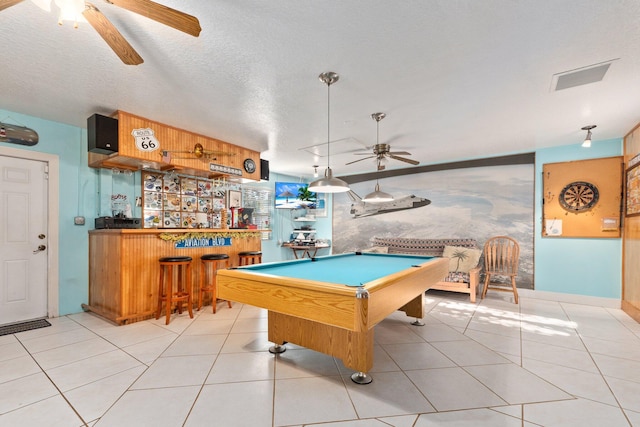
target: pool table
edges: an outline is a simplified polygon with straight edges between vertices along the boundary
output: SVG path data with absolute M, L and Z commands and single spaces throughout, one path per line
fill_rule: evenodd
M 283 345 L 288 342 L 318 351 L 341 359 L 345 366 L 356 371 L 351 377 L 354 382 L 364 384 L 371 382 L 371 377 L 367 375 L 373 364 L 374 326 L 396 310 L 402 310 L 409 316 L 421 319 L 423 315 L 423 293 L 430 285 L 439 281 L 448 274 L 449 260 L 441 258 L 412 255 L 364 253 L 352 253 L 253 265 L 221 270 L 217 274 L 217 288 L 219 298 L 260 307 L 268 310 L 268 339 L 276 344 L 270 351 L 275 353 L 284 351 Z

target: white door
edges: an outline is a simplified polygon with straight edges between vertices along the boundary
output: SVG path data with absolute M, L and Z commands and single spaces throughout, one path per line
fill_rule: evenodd
M 47 316 L 48 287 L 47 276 L 48 265 L 47 248 L 47 209 L 48 205 L 47 166 L 46 162 L 21 158 L 0 156 L 0 325 L 43 317 Z

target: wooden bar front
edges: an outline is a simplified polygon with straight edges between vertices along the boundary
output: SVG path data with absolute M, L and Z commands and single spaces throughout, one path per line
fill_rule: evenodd
M 220 253 L 229 255 L 230 265 L 237 265 L 238 251 L 261 251 L 261 239 L 259 230 L 215 229 L 105 229 L 89 231 L 89 303 L 82 306 L 85 310 L 94 312 L 107 319 L 119 324 L 130 323 L 151 318 L 157 307 L 159 270 L 158 258 L 169 256 L 189 256 L 193 258 L 192 266 L 194 305 L 197 305 L 197 295 L 200 273 L 200 255 L 212 253 Z M 231 237 L 231 246 L 175 248 L 175 240 L 162 240 L 160 236 L 168 238 L 181 236 L 187 234 L 194 236 L 208 236 Z

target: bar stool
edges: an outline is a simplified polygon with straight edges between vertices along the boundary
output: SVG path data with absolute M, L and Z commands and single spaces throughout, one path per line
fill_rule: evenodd
M 261 257 L 262 255 L 261 251 L 244 251 L 238 253 L 239 261 L 239 266 L 261 263 Z
M 198 305 L 198 311 L 201 310 L 203 298 L 205 292 L 212 292 L 212 305 L 213 313 L 216 314 L 217 288 L 216 284 L 217 280 L 217 270 L 228 266 L 229 255 L 223 254 L 205 254 L 200 257 L 201 262 L 200 281 L 200 285 Z M 210 278 L 207 277 L 207 271 L 212 270 Z M 232 307 L 231 302 L 227 301 L 229 309 Z
M 159 258 L 160 270 L 158 296 L 158 305 L 155 318 L 159 319 L 162 309 L 162 302 L 165 301 L 166 309 L 166 324 L 170 324 L 170 318 L 173 302 L 177 303 L 178 313 L 182 314 L 182 305 L 186 300 L 190 318 L 193 318 L 192 304 L 191 263 L 193 258 L 184 256 L 174 256 Z M 176 283 L 176 290 L 174 293 L 174 267 L 176 267 L 176 274 L 177 278 Z M 165 274 L 167 278 L 165 285 Z

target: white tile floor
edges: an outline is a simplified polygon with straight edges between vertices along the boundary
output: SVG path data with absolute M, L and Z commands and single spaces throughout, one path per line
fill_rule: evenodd
M 323 354 L 293 346 L 278 357 L 268 352 L 266 311 L 236 303 L 231 310 L 220 302 L 218 313 L 213 316 L 210 305 L 190 320 L 186 314 L 174 316 L 167 327 L 162 319 L 116 327 L 94 315 L 83 313 L 51 319 L 51 327 L 0 337 L 0 426 L 93 426 L 97 427 L 150 426 L 248 426 L 396 427 L 457 426 L 640 426 L 640 325 L 620 310 L 523 298 L 518 306 L 499 294 L 470 305 L 464 295 L 428 291 L 425 327 L 411 326 L 402 312 L 395 313 L 376 327 L 375 365 L 371 372 L 374 382 L 365 386 L 353 384 L 341 362 Z

